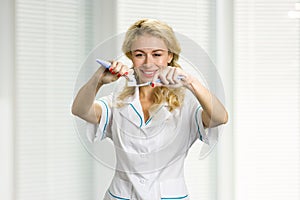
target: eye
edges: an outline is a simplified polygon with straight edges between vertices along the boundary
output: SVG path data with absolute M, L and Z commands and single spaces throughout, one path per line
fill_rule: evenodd
M 138 53 L 133 56 L 137 57 L 142 57 L 144 55 L 142 53 Z
M 155 57 L 160 57 L 162 55 L 160 53 L 156 53 L 152 55 Z

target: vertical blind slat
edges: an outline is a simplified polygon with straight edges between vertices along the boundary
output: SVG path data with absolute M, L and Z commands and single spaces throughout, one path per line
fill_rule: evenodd
M 299 21 L 288 17 L 288 11 L 294 8 L 295 1 L 287 0 L 263 1 L 237 0 L 234 4 L 234 40 L 235 46 L 234 53 L 235 57 L 234 76 L 234 126 L 235 139 L 236 199 L 250 200 L 262 200 L 267 199 L 280 200 L 284 199 L 295 200 L 300 199 L 300 145 L 299 122 L 300 78 L 299 63 L 300 45 Z
M 16 157 L 16 199 L 29 200 L 47 199 L 74 200 L 92 199 L 92 165 L 90 157 L 83 150 L 78 141 L 74 132 L 72 118 L 70 114 L 70 101 L 72 97 L 73 88 L 79 65 L 91 47 L 93 33 L 91 28 L 92 20 L 92 4 L 81 1 L 61 1 L 45 0 L 41 1 L 27 0 L 17 0 L 15 4 L 16 25 L 16 145 L 15 153 Z

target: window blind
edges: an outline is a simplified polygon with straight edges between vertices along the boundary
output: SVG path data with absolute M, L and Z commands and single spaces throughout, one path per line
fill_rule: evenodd
M 216 24 L 215 19 L 215 1 L 205 0 L 188 0 L 186 1 L 162 0 L 142 1 L 136 0 L 117 0 L 116 23 L 117 21 L 117 32 L 122 33 L 126 31 L 130 25 L 139 19 L 146 18 L 153 18 L 161 20 L 169 24 L 173 29 L 176 32 L 184 35 L 191 39 L 204 49 L 213 60 L 215 59 L 215 28 Z M 204 160 L 199 160 L 200 146 L 199 142 L 196 142 L 189 152 L 185 165 L 185 175 L 191 199 L 211 200 L 216 198 L 217 183 L 216 178 L 216 153 L 214 152 Z
M 80 64 L 92 47 L 93 32 L 92 27 L 93 19 L 92 11 L 93 5 L 92 1 L 68 0 L 57 1 L 53 0 L 15 0 L 15 15 L 16 68 L 16 89 L 15 94 L 16 120 L 15 125 L 16 129 L 15 156 L 15 199 L 30 200 L 50 199 L 57 200 L 75 200 L 92 199 L 92 169 L 91 158 L 82 148 L 76 136 L 70 112 L 70 107 L 73 94 L 73 88 Z
M 299 21 L 288 17 L 288 12 L 294 8 L 295 1 L 289 0 L 262 1 L 258 0 L 236 0 L 234 4 L 234 56 L 234 112 L 235 158 L 235 196 L 237 200 L 263 200 L 267 199 L 280 200 L 284 199 L 295 200 L 300 199 L 300 139 L 299 128 L 300 98 L 299 94 L 300 88 L 299 80 L 300 46 Z

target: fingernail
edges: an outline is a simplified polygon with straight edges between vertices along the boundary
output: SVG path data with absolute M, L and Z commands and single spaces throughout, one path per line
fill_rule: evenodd
M 151 86 L 152 87 L 156 86 L 155 85 L 152 81 Z
M 125 71 L 124 76 L 127 76 L 128 74 L 128 72 L 126 72 Z
M 121 77 L 123 75 L 119 74 L 118 73 L 117 77 Z
M 109 70 L 111 73 L 113 69 L 111 68 L 109 68 Z

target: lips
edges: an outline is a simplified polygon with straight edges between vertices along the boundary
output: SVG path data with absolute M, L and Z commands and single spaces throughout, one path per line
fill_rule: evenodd
M 158 70 L 141 70 L 142 74 L 146 77 L 148 78 L 152 78 L 154 76 L 157 71 Z

